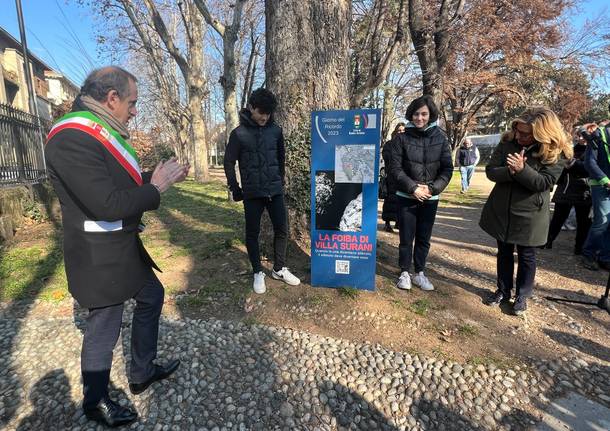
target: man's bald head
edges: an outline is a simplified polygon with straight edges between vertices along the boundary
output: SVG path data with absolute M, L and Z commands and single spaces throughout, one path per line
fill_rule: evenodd
M 129 72 L 117 66 L 106 66 L 92 71 L 87 77 L 81 89 L 81 95 L 87 95 L 99 102 L 105 102 L 110 91 L 115 90 L 121 99 L 129 96 L 130 82 L 136 83 L 137 79 Z

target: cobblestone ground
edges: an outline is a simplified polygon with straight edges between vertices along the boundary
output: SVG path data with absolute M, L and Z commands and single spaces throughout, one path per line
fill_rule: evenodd
M 125 366 L 128 361 L 130 306 L 124 316 L 124 333 L 115 352 L 112 376 L 113 396 L 136 407 L 141 418 L 128 429 L 147 430 L 437 430 L 527 429 L 536 423 L 540 408 L 564 390 L 577 391 L 610 407 L 610 367 L 605 363 L 589 363 L 575 357 L 549 363 L 533 360 L 528 368 L 499 369 L 493 365 L 469 365 L 388 350 L 378 345 L 359 344 L 292 330 L 229 322 L 163 318 L 161 326 L 159 359 L 180 358 L 183 364 L 172 378 L 154 385 L 141 396 L 128 394 Z M 81 391 L 79 363 L 82 317 L 77 311 L 75 318 L 38 315 L 25 318 L 4 313 L 0 309 L 0 428 L 11 430 L 94 430 L 103 428 L 85 419 L 80 410 Z

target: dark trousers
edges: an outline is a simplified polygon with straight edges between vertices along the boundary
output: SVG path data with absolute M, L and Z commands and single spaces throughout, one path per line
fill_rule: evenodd
M 259 243 L 260 225 L 262 214 L 266 208 L 273 226 L 274 234 L 274 270 L 279 271 L 286 265 L 286 254 L 288 233 L 287 220 L 287 214 L 284 200 L 284 196 L 280 194 L 269 198 L 244 199 L 244 205 L 246 236 L 246 247 L 251 264 L 255 273 L 262 271 Z
M 576 205 L 561 203 L 556 203 L 550 224 L 547 244 L 551 244 L 556 238 L 560 232 L 563 224 L 568 218 L 571 209 L 574 205 L 577 225 L 574 251 L 579 252 L 581 251 L 588 234 L 591 223 L 589 216 L 591 205 Z
M 530 297 L 532 293 L 536 271 L 536 248 L 533 247 L 517 245 L 518 263 L 515 287 L 517 296 Z M 515 245 L 507 243 L 501 241 L 497 241 L 498 246 L 497 261 L 497 283 L 498 289 L 504 292 L 505 296 L 510 297 L 513 286 L 514 262 L 514 253 Z
M 424 270 L 426 261 L 430 247 L 430 240 L 438 206 L 438 200 L 431 200 L 420 202 L 418 200 L 399 197 L 398 221 L 399 225 L 399 236 L 400 240 L 399 249 L 399 265 L 402 271 L 409 271 L 412 259 L 414 264 L 414 269 L 416 273 Z
M 81 367 L 84 389 L 84 397 L 83 408 L 87 409 L 95 406 L 99 400 L 108 395 L 108 386 L 114 348 L 118 339 L 121 327 L 124 303 L 106 307 L 89 309 L 83 341 L 81 356 Z M 164 290 L 162 285 L 151 269 L 150 278 L 146 280 L 142 288 L 134 297 L 136 301 L 132 322 L 131 347 L 131 356 L 129 382 L 134 383 L 142 383 L 152 376 L 154 372 L 153 360 L 156 359 L 159 321 L 164 299 Z

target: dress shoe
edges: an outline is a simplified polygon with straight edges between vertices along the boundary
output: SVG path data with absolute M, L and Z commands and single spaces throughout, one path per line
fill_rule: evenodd
M 496 306 L 502 304 L 500 303 L 505 303 L 509 302 L 510 298 L 510 294 L 507 294 L 503 292 L 504 291 L 498 289 L 487 301 L 487 305 L 492 306 Z
M 155 365 L 155 372 L 149 379 L 142 383 L 130 383 L 129 386 L 131 393 L 135 394 L 139 394 L 143 392 L 154 382 L 168 378 L 170 375 L 176 371 L 180 364 L 180 360 L 172 360 L 166 366 Z
M 84 411 L 86 417 L 91 420 L 104 424 L 110 427 L 116 427 L 128 424 L 137 419 L 137 413 L 129 408 L 123 407 L 109 398 L 107 397 L 99 401 L 97 405 L 93 409 L 89 409 Z
M 582 256 L 582 260 L 581 262 L 583 267 L 590 270 L 597 270 L 599 269 L 599 265 L 597 261 L 596 260 L 584 255 Z
M 604 270 L 610 271 L 610 262 L 602 261 L 601 260 L 598 262 L 599 268 L 600 268 Z

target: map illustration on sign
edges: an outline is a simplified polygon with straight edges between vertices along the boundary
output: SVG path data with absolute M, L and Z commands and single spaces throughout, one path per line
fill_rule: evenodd
M 375 157 L 376 153 L 375 145 L 337 145 L 335 148 L 335 183 L 374 183 L 375 179 Z

